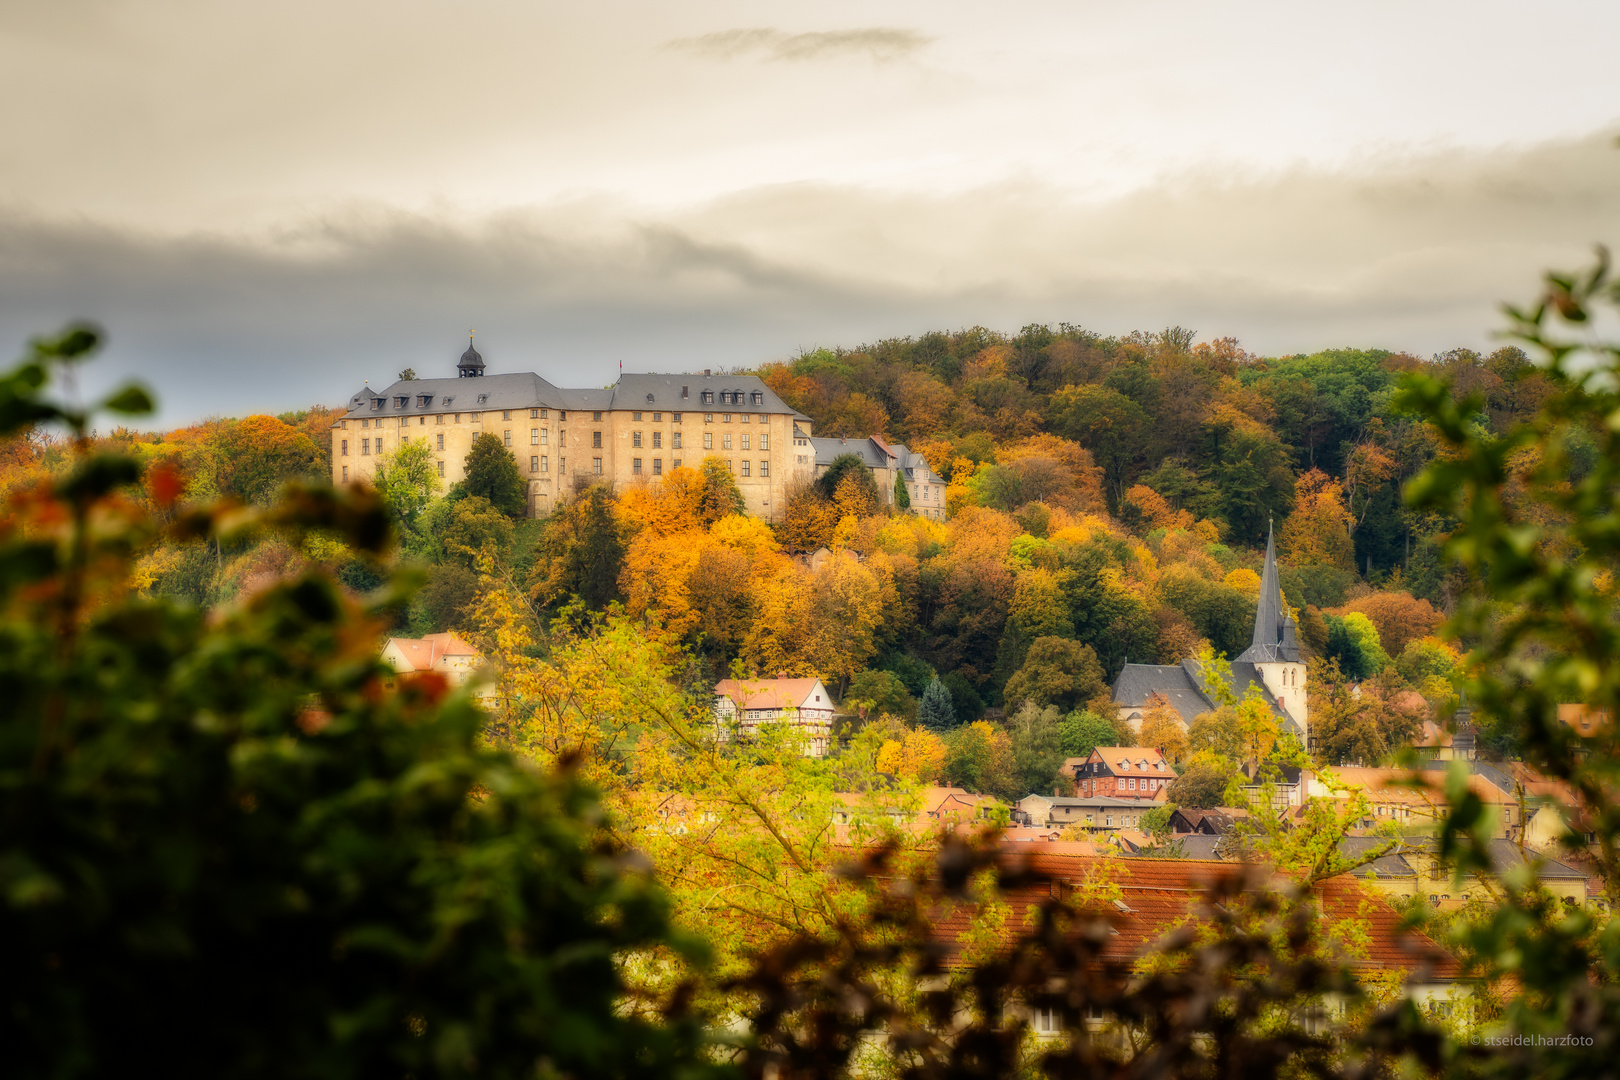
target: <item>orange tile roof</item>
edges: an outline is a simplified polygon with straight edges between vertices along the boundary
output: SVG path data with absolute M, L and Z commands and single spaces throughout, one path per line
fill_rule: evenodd
M 1094 752 L 1118 776 L 1158 776 L 1173 775 L 1167 768 L 1153 769 L 1154 762 L 1163 762 L 1163 757 L 1158 749 L 1149 747 L 1097 747 Z M 1145 760 L 1147 768 L 1137 767 Z
M 384 645 L 392 644 L 398 647 L 401 654 L 415 671 L 433 670 L 440 660 L 449 656 L 479 656 L 477 650 L 453 633 L 433 633 L 420 639 L 392 638 Z
M 1376 803 L 1399 803 L 1413 805 L 1443 805 L 1445 801 L 1444 788 L 1445 774 L 1440 772 L 1414 771 L 1397 768 L 1345 767 L 1322 768 L 1320 776 L 1334 778 L 1349 786 L 1364 789 L 1369 800 Z M 1499 804 L 1512 802 L 1513 798 L 1483 776 L 1472 774 L 1467 777 L 1467 787 L 1485 803 Z M 1318 793 L 1318 784 L 1312 784 L 1311 795 L 1328 794 L 1325 787 Z M 1415 788 L 1408 782 L 1414 779 L 1419 783 Z
M 739 709 L 771 709 L 798 708 L 808 699 L 820 681 L 815 678 L 794 678 L 790 679 L 754 679 L 744 680 L 726 679 L 716 683 L 714 695 L 727 697 L 734 701 Z M 832 708 L 830 697 L 823 707 Z
M 1107 873 L 1119 887 L 1123 906 L 1104 909 L 1117 933 L 1110 935 L 1104 955 L 1107 960 L 1128 961 L 1150 950 L 1169 932 L 1199 914 L 1205 885 L 1221 879 L 1241 878 L 1247 867 L 1239 863 L 1177 859 L 1101 858 L 1060 850 L 1066 844 L 1010 843 L 1002 846 L 1000 858 L 1009 869 L 1024 869 L 1046 878 L 1078 882 L 1097 872 Z M 1451 980 L 1462 974 L 1457 960 L 1423 935 L 1400 929 L 1401 915 L 1383 899 L 1342 875 L 1311 887 L 1330 920 L 1355 918 L 1367 929 L 1366 944 L 1360 954 L 1345 958 L 1349 968 L 1363 972 L 1399 969 L 1432 979 Z M 1008 942 L 1033 918 L 1032 911 L 1050 898 L 1050 885 L 1042 881 L 1010 888 L 1005 897 L 1010 910 L 1002 925 Z M 968 929 L 973 912 L 969 905 L 956 905 L 936 919 L 936 934 L 953 946 Z

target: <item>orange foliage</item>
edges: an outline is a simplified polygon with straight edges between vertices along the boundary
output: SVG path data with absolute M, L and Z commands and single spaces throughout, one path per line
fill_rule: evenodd
M 1406 592 L 1376 592 L 1351 601 L 1331 612 L 1340 616 L 1353 612 L 1361 612 L 1374 624 L 1384 649 L 1392 658 L 1400 656 L 1408 643 L 1432 635 L 1444 617 L 1425 599 L 1419 599 Z

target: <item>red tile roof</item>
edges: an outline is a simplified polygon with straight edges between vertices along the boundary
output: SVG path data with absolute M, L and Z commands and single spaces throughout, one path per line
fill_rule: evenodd
M 1174 776 L 1173 772 L 1163 765 L 1163 757 L 1158 749 L 1150 747 L 1096 747 L 1092 757 L 1100 758 L 1116 776 Z M 1161 764 L 1161 768 L 1153 768 L 1156 762 Z M 1145 768 L 1140 766 L 1145 762 Z
M 391 638 L 384 648 L 389 644 L 397 646 L 401 654 L 415 671 L 433 670 L 441 659 L 450 656 L 478 656 L 476 649 L 452 633 L 436 633 L 427 635 L 420 639 Z
M 716 683 L 714 695 L 727 697 L 734 701 L 739 709 L 781 709 L 802 707 L 820 682 L 815 678 L 793 678 L 789 679 L 754 679 L 744 680 L 726 679 Z M 829 696 L 824 703 L 810 703 L 811 707 L 832 708 Z
M 1027 870 L 1046 880 L 1010 888 L 1005 896 L 1010 911 L 1002 926 L 1009 942 L 1027 925 L 1033 925 L 1031 911 L 1050 898 L 1052 878 L 1075 884 L 1099 874 L 1109 875 L 1121 891 L 1121 904 L 1103 908 L 1114 928 L 1103 957 L 1113 961 L 1128 961 L 1151 950 L 1167 933 L 1198 915 L 1206 884 L 1241 877 L 1250 868 L 1240 863 L 1177 859 L 1095 858 L 1061 850 L 1065 845 L 1022 842 L 1003 845 L 1001 858 L 1007 868 Z M 1400 914 L 1383 899 L 1343 876 L 1318 883 L 1312 888 L 1329 920 L 1356 919 L 1365 926 L 1367 942 L 1361 953 L 1342 958 L 1354 970 L 1362 972 L 1401 970 L 1434 982 L 1459 978 L 1461 968 L 1456 959 L 1421 934 L 1400 931 Z M 940 916 L 935 927 L 940 937 L 954 944 L 967 930 L 974 911 L 968 905 L 956 905 Z

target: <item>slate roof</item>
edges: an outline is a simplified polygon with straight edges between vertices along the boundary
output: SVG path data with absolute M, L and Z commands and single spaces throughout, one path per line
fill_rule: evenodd
M 869 469 L 889 469 L 891 464 L 888 454 L 869 438 L 829 438 L 811 437 L 809 441 L 815 452 L 815 464 L 819 466 L 830 466 L 837 458 L 846 454 L 856 454 Z
M 810 419 L 787 405 L 758 376 L 714 376 L 698 374 L 623 374 L 612 387 L 572 389 L 560 388 L 535 372 L 484 375 L 480 377 L 400 380 L 380 391 L 367 387 L 349 399 L 348 418 L 534 408 L 539 407 L 584 411 L 639 410 L 671 411 L 725 411 L 792 415 L 796 421 Z M 744 394 L 744 404 L 718 405 L 720 391 Z M 701 404 L 703 390 L 715 391 L 717 404 Z M 383 405 L 374 411 L 370 405 L 373 398 L 383 399 Z M 419 404 L 421 394 L 431 398 L 426 406 Z M 394 404 L 397 397 L 408 398 L 403 406 Z M 758 392 L 762 404 L 752 404 L 754 394 Z M 689 396 L 681 397 L 684 386 Z
M 1199 663 L 1194 660 L 1184 660 L 1178 665 L 1125 664 L 1114 685 L 1113 700 L 1117 706 L 1132 708 L 1145 708 L 1149 696 L 1155 693 L 1163 695 L 1187 725 L 1199 715 L 1217 708 L 1216 702 L 1203 692 Z M 1234 660 L 1230 665 L 1233 691 L 1240 700 L 1247 695 L 1250 686 L 1254 686 L 1285 728 L 1301 735 L 1298 725 L 1279 704 L 1264 683 L 1254 663 Z
M 1147 951 L 1188 920 L 1199 921 L 1207 883 L 1242 876 L 1251 869 L 1238 863 L 1187 859 L 1123 858 L 1110 861 L 1105 868 L 1119 889 L 1120 902 L 1101 910 L 1114 929 L 1101 948 L 1103 960 L 1129 962 Z M 1400 970 L 1435 981 L 1450 981 L 1462 974 L 1458 961 L 1425 936 L 1402 928 L 1400 914 L 1388 902 L 1343 875 L 1310 886 L 1330 920 L 1358 919 L 1367 933 L 1364 947 L 1345 961 L 1352 970 L 1365 973 Z M 1024 842 L 1002 845 L 1000 856 L 1009 870 L 1025 870 L 1044 877 L 1079 882 L 1105 867 L 1099 859 L 1060 853 L 1052 845 Z M 1034 910 L 1051 897 L 1048 881 L 1040 880 L 1007 890 L 1008 916 L 1001 921 L 1003 939 L 1008 946 L 1023 927 L 1034 924 Z M 975 906 L 960 903 L 935 914 L 934 933 L 953 952 L 970 932 Z
M 1276 562 L 1274 530 L 1268 527 L 1268 541 L 1263 569 L 1251 646 L 1237 657 L 1237 662 L 1299 662 L 1299 657 L 1295 627 L 1290 613 L 1283 601 Z

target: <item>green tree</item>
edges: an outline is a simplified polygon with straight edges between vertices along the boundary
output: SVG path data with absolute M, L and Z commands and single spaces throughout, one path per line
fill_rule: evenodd
M 1052 431 L 1079 443 L 1091 452 L 1096 463 L 1103 468 L 1111 508 L 1116 508 L 1133 478 L 1144 447 L 1149 418 L 1140 405 L 1116 389 L 1091 385 L 1071 385 L 1060 390 L 1051 398 L 1050 419 Z
M 527 513 L 527 487 L 521 475 L 515 458 L 496 435 L 484 432 L 474 439 L 465 460 L 462 488 L 466 494 L 484 497 L 501 512 L 514 519 L 524 518 Z
M 1117 726 L 1113 721 L 1088 710 L 1070 712 L 1058 725 L 1060 746 L 1066 758 L 1086 758 L 1099 746 L 1112 746 L 1124 744 Z
M 1176 778 L 1166 789 L 1166 797 L 1169 802 L 1181 807 L 1206 809 L 1223 805 L 1225 792 L 1229 781 L 1240 774 L 1236 768 L 1222 759 L 1205 755 L 1196 756 L 1185 772 Z
M 440 482 L 436 472 L 436 461 L 426 439 L 401 442 L 399 447 L 378 461 L 373 482 L 389 506 L 401 531 L 416 532 L 418 519 L 439 488 Z
M 897 470 L 894 485 L 894 504 L 898 510 L 905 511 L 910 509 L 911 503 L 909 492 L 905 482 L 904 472 Z
M 510 553 L 515 534 L 513 521 L 482 496 L 470 495 L 451 504 L 449 518 L 442 531 L 441 538 L 448 558 L 470 570 L 476 567 L 480 558 L 487 555 L 499 561 L 506 559 Z
M 867 669 L 855 675 L 844 695 L 844 706 L 862 708 L 868 717 L 873 718 L 886 714 L 908 721 L 917 716 L 918 704 L 900 678 L 887 671 Z
M 1033 702 L 1041 706 L 1054 705 L 1063 710 L 1073 709 L 1098 696 L 1104 688 L 1102 668 L 1090 646 L 1059 637 L 1039 637 L 1030 645 L 1024 665 L 1007 681 L 1003 696 L 1010 703 Z
M 918 725 L 940 734 L 958 727 L 959 722 L 952 700 L 952 695 L 939 677 L 935 676 L 929 680 L 918 709 L 917 720 Z
M 1065 758 L 1059 728 L 1063 715 L 1056 707 L 1048 706 L 1043 709 L 1027 703 L 1012 718 L 1009 725 L 1017 795 L 1052 792 Z
M 831 501 L 835 500 L 840 483 L 848 476 L 854 476 L 858 485 L 866 492 L 872 505 L 879 505 L 878 492 L 872 470 L 866 466 L 859 455 L 854 453 L 846 453 L 836 456 L 824 473 L 817 477 L 813 485 L 823 498 Z
M 698 505 L 698 517 L 708 524 L 730 515 L 744 513 L 746 508 L 744 499 L 727 464 L 721 458 L 710 456 L 703 460 L 701 470 L 703 485 Z

